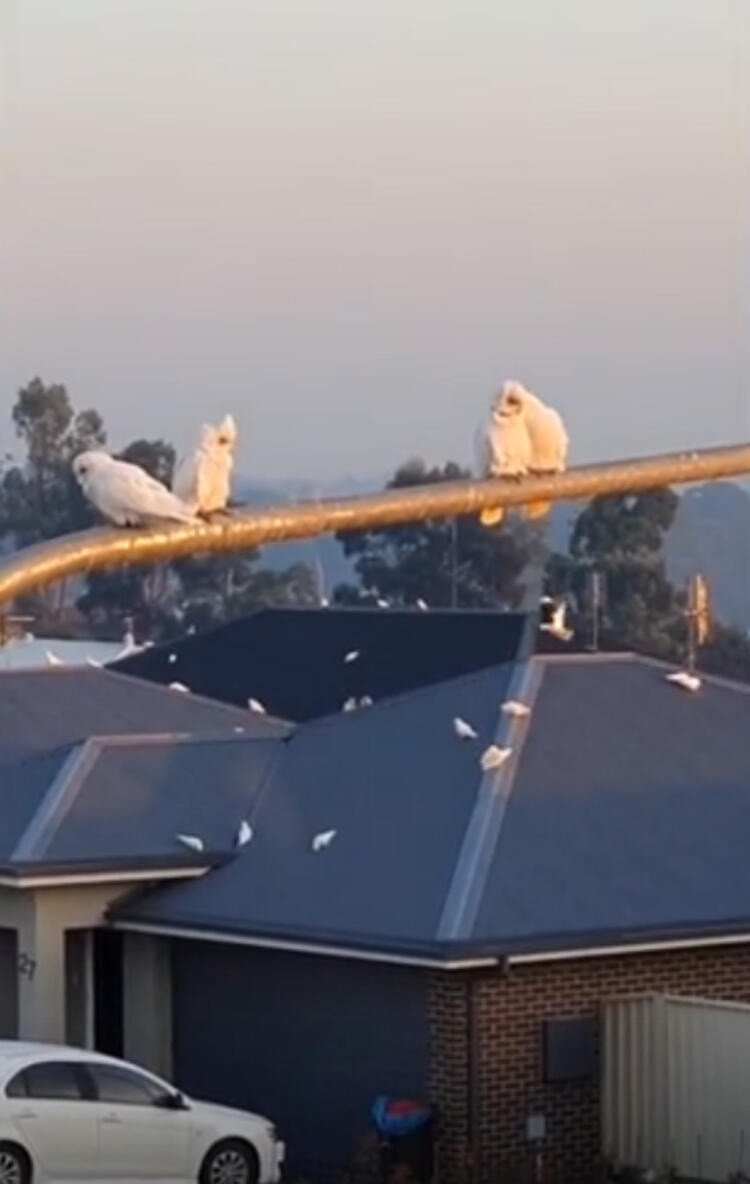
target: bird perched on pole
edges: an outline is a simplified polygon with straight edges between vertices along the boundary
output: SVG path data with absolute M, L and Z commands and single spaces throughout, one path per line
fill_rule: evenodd
M 105 452 L 91 450 L 79 454 L 73 462 L 74 474 L 85 496 L 103 516 L 115 525 L 138 527 L 168 521 L 195 523 L 195 516 L 187 505 L 138 465 L 116 459 Z
M 234 466 L 234 450 L 237 439 L 237 429 L 233 416 L 227 415 L 218 426 L 204 425 L 197 448 L 179 464 L 173 482 L 173 491 L 194 513 L 207 517 L 225 510 L 230 499 L 232 474 Z
M 538 475 L 562 472 L 566 469 L 569 440 L 560 415 L 517 381 L 506 381 L 493 402 L 489 421 L 484 431 L 480 459 L 481 476 L 519 478 L 531 474 Z M 504 511 L 498 507 L 489 507 L 480 513 L 480 521 L 487 526 L 497 525 L 503 519 Z M 527 513 L 530 518 L 538 518 L 548 514 L 550 503 L 535 503 L 528 506 Z

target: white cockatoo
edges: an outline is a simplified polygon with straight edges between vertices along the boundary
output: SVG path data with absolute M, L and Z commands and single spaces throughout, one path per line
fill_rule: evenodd
M 85 451 L 77 456 L 73 463 L 74 474 L 85 496 L 106 519 L 119 526 L 146 526 L 162 521 L 195 522 L 195 517 L 187 505 L 138 465 L 119 460 L 102 451 Z
M 515 392 L 506 390 L 513 384 L 506 383 L 493 402 L 488 420 L 478 441 L 479 451 L 478 461 L 481 477 L 521 477 L 528 473 L 532 460 L 532 450 L 531 441 L 525 421 L 519 414 L 520 398 Z
M 516 380 L 505 381 L 495 400 L 490 423 L 494 426 L 493 468 L 485 469 L 483 476 L 508 476 L 519 477 L 528 474 L 545 474 L 561 472 L 566 469 L 569 444 L 569 439 L 560 415 Z M 483 512 L 479 519 L 486 525 L 494 525 L 502 519 L 504 513 L 496 507 Z M 549 512 L 549 503 L 534 503 L 527 508 L 529 518 L 541 518 Z
M 478 739 L 478 734 L 474 728 L 466 721 L 460 717 L 455 717 L 453 721 L 453 726 L 454 732 L 459 739 L 465 740 Z
M 235 846 L 239 848 L 243 847 L 250 843 L 253 837 L 253 829 L 247 821 L 243 820 L 240 824 L 235 837 Z
M 312 841 L 312 848 L 313 852 L 318 853 L 324 850 L 331 844 L 337 833 L 335 829 L 322 832 L 315 835 Z
M 231 490 L 231 481 L 234 464 L 234 450 L 237 438 L 237 429 L 233 416 L 227 415 L 218 426 L 203 425 L 199 444 L 193 453 L 182 461 L 176 471 L 173 483 L 173 492 L 196 513 L 206 516 L 224 511 L 229 501 Z
M 485 749 L 480 758 L 480 765 L 483 772 L 487 773 L 501 768 L 512 754 L 512 750 L 508 747 L 499 747 L 494 744 L 492 744 Z

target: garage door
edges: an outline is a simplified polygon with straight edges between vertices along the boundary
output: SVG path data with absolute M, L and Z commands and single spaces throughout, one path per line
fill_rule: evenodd
M 264 1113 L 275 1121 L 289 1146 L 291 1168 L 347 1164 L 370 1127 L 369 1108 L 377 1093 L 422 1097 L 426 1096 L 428 1055 L 427 980 L 424 971 L 372 963 L 259 950 L 222 944 L 174 941 L 173 952 L 175 1081 L 189 1094 Z

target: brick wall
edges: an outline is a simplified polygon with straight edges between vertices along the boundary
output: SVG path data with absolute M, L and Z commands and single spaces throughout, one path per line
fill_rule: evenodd
M 546 1018 L 598 1016 L 600 1004 L 608 998 L 653 991 L 750 1001 L 750 945 L 642 954 L 522 966 L 467 976 L 440 973 L 431 977 L 431 1095 L 441 1114 L 439 1158 L 441 1184 L 466 1184 L 473 1179 L 484 1182 L 530 1180 L 533 1167 L 524 1138 L 526 1115 L 535 1110 L 547 1115 L 547 1132 L 544 1179 L 551 1184 L 580 1183 L 595 1177 L 600 1159 L 598 1083 L 544 1084 L 542 1058 L 542 1021 Z M 475 1100 L 470 1110 L 469 1047 L 474 1049 Z M 476 1153 L 477 1173 L 471 1172 L 472 1152 Z

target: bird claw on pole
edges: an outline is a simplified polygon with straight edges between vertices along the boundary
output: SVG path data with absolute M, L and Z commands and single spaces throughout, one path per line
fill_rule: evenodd
M 229 520 L 191 525 L 176 524 L 147 530 L 100 528 L 56 538 L 13 553 L 0 561 L 0 606 L 18 596 L 76 574 L 110 568 L 148 564 L 194 555 L 248 551 L 259 545 L 357 529 L 378 529 L 405 522 L 466 515 L 478 515 L 486 509 L 590 498 L 603 495 L 635 493 L 668 485 L 724 478 L 750 473 L 750 444 L 745 444 L 571 468 L 562 473 L 530 477 L 514 483 L 503 479 L 468 480 L 398 488 L 371 495 L 287 504 L 235 512 Z

